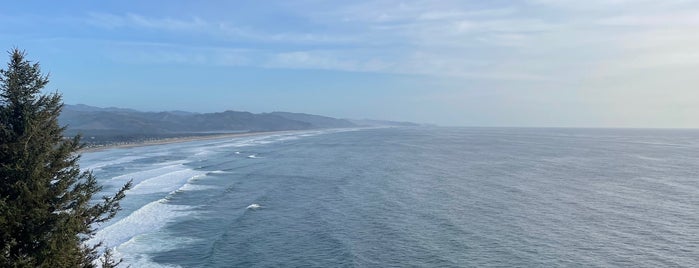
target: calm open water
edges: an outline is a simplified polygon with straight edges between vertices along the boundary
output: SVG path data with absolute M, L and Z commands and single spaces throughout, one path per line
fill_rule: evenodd
M 124 210 L 98 232 L 96 239 L 104 241 L 134 267 L 417 267 L 477 267 L 500 266 L 543 267 L 699 267 L 699 130 L 463 128 L 385 128 L 311 131 L 110 150 L 84 154 L 80 166 L 93 170 L 109 193 L 132 177 L 135 186 L 123 201 Z

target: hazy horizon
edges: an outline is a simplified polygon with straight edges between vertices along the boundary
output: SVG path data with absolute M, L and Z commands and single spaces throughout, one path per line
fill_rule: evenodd
M 699 129 L 696 127 L 623 127 L 625 126 L 617 127 L 583 126 L 547 126 L 525 125 L 520 126 L 516 125 L 492 125 L 488 126 L 480 125 L 443 125 L 427 122 L 418 122 L 403 120 L 391 120 L 379 118 L 361 118 L 339 117 L 334 117 L 338 119 L 357 120 L 359 121 L 364 120 L 386 121 L 397 122 L 416 123 L 423 126 L 446 127 L 480 128 L 530 128 L 537 129 L 535 128 L 570 129 L 660 129 L 658 130 L 667 129 L 690 130 Z M 104 109 L 130 109 L 139 112 L 153 113 L 164 112 L 183 112 L 196 114 L 213 113 L 218 113 L 230 111 L 239 112 L 251 112 L 242 110 L 229 109 L 217 111 L 211 111 L 201 112 L 185 110 L 144 110 L 132 108 L 127 108 L 115 106 L 97 106 L 81 103 L 64 103 L 67 105 L 77 106 L 82 105 Z M 290 111 L 273 110 L 267 111 L 252 112 L 257 114 L 264 113 L 284 112 L 297 113 L 302 113 L 304 112 Z M 323 114 L 314 114 L 312 115 L 327 116 Z
M 51 74 L 47 92 L 60 91 L 66 103 L 154 111 L 179 110 L 196 112 L 247 111 L 256 113 L 276 111 L 300 112 L 342 118 L 396 120 L 452 126 L 692 128 L 699 128 L 699 94 L 697 90 L 699 63 L 699 3 L 685 0 L 653 1 L 566 1 L 535 0 L 517 1 L 355 1 L 348 3 L 309 1 L 284 2 L 206 2 L 170 1 L 166 3 L 127 1 L 96 3 L 87 1 L 47 2 L 37 5 L 15 2 L 7 3 L 0 12 L 0 23 L 11 26 L 0 31 L 0 43 L 6 51 L 14 47 L 26 50 L 29 59 L 41 62 L 42 70 Z

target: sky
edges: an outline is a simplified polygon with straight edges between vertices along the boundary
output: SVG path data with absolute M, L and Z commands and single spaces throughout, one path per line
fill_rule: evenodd
M 675 0 L 654 1 L 632 0 L 413 1 L 330 1 L 296 0 L 292 1 L 9 1 L 0 10 L 0 49 L 21 48 L 51 76 L 47 92 L 61 92 L 66 103 L 131 108 L 146 111 L 179 110 L 205 112 L 232 110 L 258 112 L 285 111 L 311 113 L 343 118 L 366 118 L 408 121 L 453 126 L 698 128 L 699 120 L 699 1 Z

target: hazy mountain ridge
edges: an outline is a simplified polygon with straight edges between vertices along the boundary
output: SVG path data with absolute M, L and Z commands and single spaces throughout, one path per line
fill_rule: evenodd
M 102 108 L 81 104 L 76 105 L 65 105 L 59 119 L 59 124 L 67 126 L 66 135 L 71 136 L 79 134 L 85 136 L 88 143 L 103 143 L 186 136 L 232 133 L 333 128 L 388 126 L 418 126 L 413 123 L 372 120 L 353 120 L 301 113 L 281 112 L 262 113 L 258 114 L 241 111 L 228 111 L 212 113 L 198 113 L 182 111 L 147 112 L 114 107 Z
M 84 105 L 66 105 L 59 119 L 60 123 L 68 126 L 69 131 L 111 130 L 121 133 L 150 133 L 155 134 L 209 132 L 255 131 L 291 130 L 300 129 L 325 128 L 329 126 L 298 121 L 271 114 L 255 114 L 247 112 L 229 111 L 214 113 L 208 113 L 160 112 L 144 112 L 126 109 L 92 107 Z
M 316 129 L 346 127 L 354 127 L 359 126 L 347 120 L 315 115 L 296 113 L 279 112 L 255 114 L 250 112 L 230 111 L 211 113 L 197 113 L 178 111 L 154 112 L 145 112 L 129 109 L 111 107 L 107 108 L 101 108 L 81 104 L 77 105 L 65 105 L 59 119 L 60 124 L 67 126 L 66 135 L 72 136 L 78 134 L 85 136 L 88 143 L 100 143 L 120 141 L 131 141 L 157 138 L 243 132 L 251 132 Z
M 331 128 L 354 127 L 360 124 L 355 124 L 349 120 L 344 119 L 340 119 L 324 116 L 301 113 L 282 112 L 276 111 L 268 114 L 278 116 L 291 120 L 305 122 L 309 123 L 315 126 L 322 126 L 325 128 Z

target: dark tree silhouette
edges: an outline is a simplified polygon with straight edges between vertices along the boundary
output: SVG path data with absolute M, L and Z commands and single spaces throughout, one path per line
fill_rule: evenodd
M 60 93 L 42 94 L 41 90 L 48 82 L 48 76 L 41 73 L 39 65 L 25 59 L 25 53 L 14 48 L 10 53 L 10 61 L 5 69 L 0 70 L 0 267 L 93 267 L 99 257 L 101 244 L 87 245 L 86 241 L 94 235 L 95 225 L 111 218 L 120 210 L 119 202 L 131 185 L 130 181 L 112 196 L 104 196 L 100 202 L 93 201 L 93 195 L 102 189 L 90 171 L 81 171 L 78 164 L 79 151 L 82 147 L 79 136 L 72 138 L 63 137 L 64 127 L 59 126 L 58 117 L 63 106 Z

